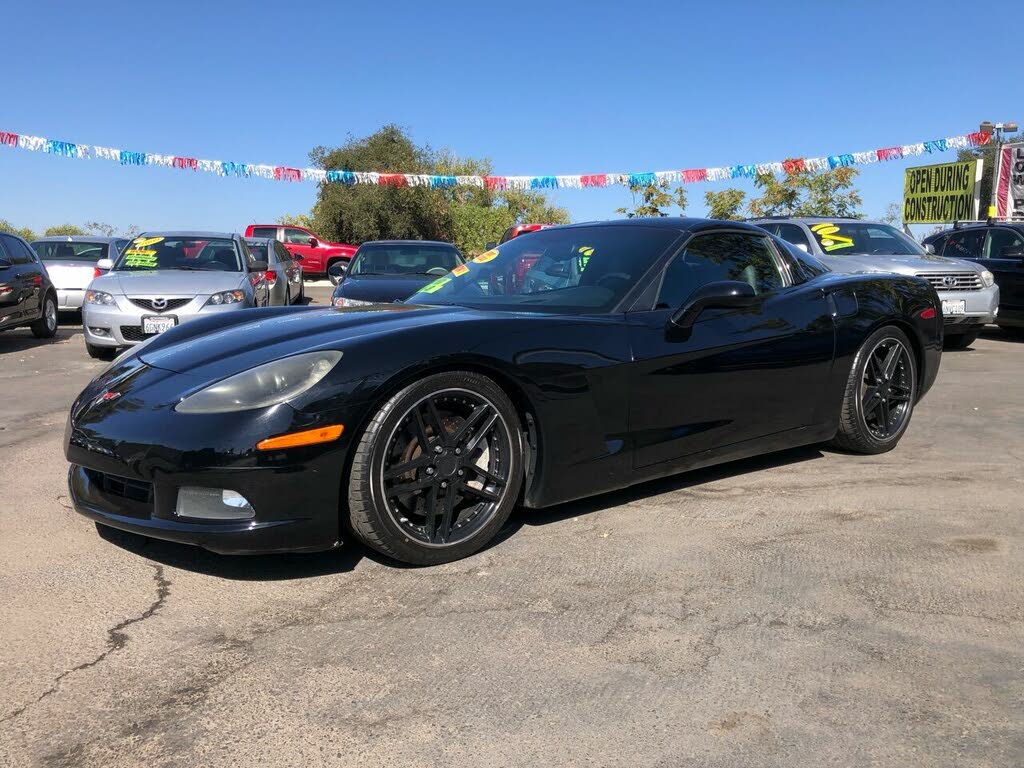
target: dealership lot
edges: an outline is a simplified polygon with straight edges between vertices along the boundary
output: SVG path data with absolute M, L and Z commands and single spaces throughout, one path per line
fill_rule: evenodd
M 0 489 L 0 765 L 421 765 L 619 764 L 644 765 L 1010 765 L 1024 763 L 1024 510 L 1024 345 L 992 331 L 967 351 L 946 353 L 938 379 L 896 451 L 879 456 L 849 456 L 809 448 L 705 470 L 545 511 L 517 511 L 494 547 L 452 565 L 422 569 L 397 568 L 352 545 L 322 555 L 234 558 L 98 530 L 69 509 L 61 440 L 68 403 L 103 364 L 87 359 L 79 327 L 63 327 L 51 343 L 37 342 L 26 329 L 0 335 Z M 331 289 L 320 285 L 307 292 L 323 304 Z

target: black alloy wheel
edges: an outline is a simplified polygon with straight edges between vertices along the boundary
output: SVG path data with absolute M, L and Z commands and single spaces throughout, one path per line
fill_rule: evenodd
M 886 327 L 875 332 L 863 343 L 855 358 L 847 383 L 836 436 L 831 443 L 837 447 L 861 453 L 875 454 L 890 450 L 896 445 L 908 426 L 913 411 L 917 389 L 916 361 L 908 337 L 898 328 Z
M 485 545 L 507 518 L 517 498 L 522 477 L 522 451 L 518 417 L 506 394 L 491 380 L 472 372 L 436 374 L 399 392 L 384 405 L 365 432 L 356 450 L 349 489 L 350 516 L 353 529 L 366 544 L 395 558 L 416 564 L 440 563 L 464 557 Z

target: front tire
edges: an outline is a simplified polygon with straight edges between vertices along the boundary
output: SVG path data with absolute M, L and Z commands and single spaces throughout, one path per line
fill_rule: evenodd
M 947 334 L 944 339 L 944 348 L 952 350 L 963 350 L 968 348 L 975 342 L 978 337 L 980 332 L 976 331 L 975 332 L 956 334 Z
M 834 447 L 862 454 L 878 454 L 894 449 L 910 422 L 917 390 L 917 376 L 915 356 L 908 338 L 900 329 L 888 325 L 871 334 L 857 353 L 848 379 L 840 415 L 838 432 L 831 443 Z
M 490 541 L 506 521 L 518 497 L 523 477 L 523 449 L 519 418 L 507 394 L 490 379 L 475 373 L 460 371 L 432 375 L 401 390 L 381 406 L 357 442 L 349 479 L 348 506 L 350 528 L 364 544 L 388 556 L 413 565 L 431 565 L 457 560 L 477 552 Z
M 51 338 L 55 336 L 58 328 L 58 310 L 56 298 L 51 294 L 47 294 L 44 299 L 43 310 L 42 316 L 36 321 L 29 325 L 31 331 L 36 338 L 45 339 Z

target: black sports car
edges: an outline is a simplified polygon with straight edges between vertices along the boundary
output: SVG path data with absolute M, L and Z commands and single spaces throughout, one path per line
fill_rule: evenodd
M 892 449 L 906 430 L 915 404 L 934 383 L 941 356 L 942 321 L 937 294 L 923 279 L 876 274 L 834 275 L 808 255 L 753 226 L 731 222 L 670 218 L 565 226 L 510 241 L 426 285 L 406 303 L 340 309 L 268 308 L 195 320 L 155 337 L 120 357 L 88 386 L 72 406 L 65 439 L 72 499 L 77 510 L 101 524 L 225 552 L 321 550 L 351 535 L 392 558 L 418 564 L 441 563 L 476 552 L 496 534 L 516 504 L 538 508 L 705 465 L 825 440 L 845 450 L 874 454 Z

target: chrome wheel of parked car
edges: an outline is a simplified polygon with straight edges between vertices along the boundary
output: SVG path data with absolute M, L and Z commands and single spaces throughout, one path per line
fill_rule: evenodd
M 388 554 L 410 562 L 426 564 L 458 559 L 480 549 L 503 524 L 515 502 L 522 476 L 522 455 L 517 414 L 506 396 L 493 382 L 482 376 L 466 372 L 458 374 L 439 374 L 402 391 L 384 405 L 362 438 L 353 463 L 349 502 L 353 528 L 368 545 Z
M 865 341 L 855 359 L 849 376 L 839 423 L 839 429 L 833 443 L 838 447 L 862 453 L 880 453 L 893 449 L 909 424 L 917 391 L 916 362 L 906 335 L 897 328 L 887 327 L 875 332 Z

